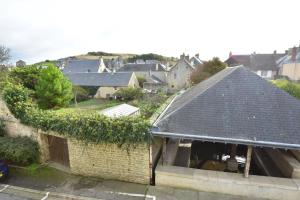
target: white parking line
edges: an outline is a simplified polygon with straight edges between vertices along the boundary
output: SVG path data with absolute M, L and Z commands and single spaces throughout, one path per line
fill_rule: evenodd
M 45 193 L 47 194 L 40 200 L 46 200 L 48 197 L 50 192 Z
M 4 188 L 3 187 L 0 191 L 0 194 L 2 192 L 9 187 L 9 185 L 5 185 Z
M 148 195 L 141 194 L 129 193 L 115 192 L 111 192 L 113 191 L 109 192 L 109 193 L 123 195 L 137 197 L 144 197 L 149 198 L 153 200 L 156 200 L 156 196 Z

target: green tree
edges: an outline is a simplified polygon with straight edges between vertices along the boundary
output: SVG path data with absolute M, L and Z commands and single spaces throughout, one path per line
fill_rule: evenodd
M 2 63 L 9 60 L 10 58 L 10 49 L 2 45 L 0 45 L 0 63 Z
M 141 98 L 143 94 L 142 93 L 141 89 L 139 88 L 127 87 L 129 88 L 122 88 L 118 90 L 115 94 L 117 97 L 123 99 L 125 101 L 130 101 L 132 100 Z
M 21 84 L 27 88 L 34 90 L 38 80 L 40 76 L 41 70 L 42 72 L 42 67 L 35 65 L 31 65 L 29 66 L 21 67 L 17 67 L 11 70 L 9 77 L 13 82 Z
M 77 103 L 77 101 L 82 101 L 88 99 L 89 95 L 88 91 L 83 88 L 84 87 L 78 86 L 74 86 L 73 84 L 73 88 L 72 88 L 74 96 L 74 101 L 76 105 Z
M 72 89 L 72 85 L 71 83 L 63 74 L 59 69 L 51 65 L 49 65 L 44 69 L 42 70 L 36 86 L 35 89 L 38 103 L 41 108 L 58 108 L 63 107 L 68 105 L 70 101 L 73 97 Z
M 203 63 L 203 64 L 199 66 L 192 72 L 190 77 L 193 84 L 197 84 L 202 81 L 206 79 L 227 67 L 226 63 L 222 62 L 218 57 L 214 57 L 213 59 Z
M 222 62 L 218 57 L 214 57 L 213 59 L 207 62 L 204 62 L 204 68 L 203 66 L 204 71 L 210 73 L 212 75 L 226 68 L 227 67 L 226 63 Z
M 300 101 L 300 85 L 299 83 L 295 83 L 287 80 L 279 79 L 281 80 L 276 80 L 271 82 L 279 88 L 285 91 L 290 94 L 290 95 L 295 97 L 299 99 Z

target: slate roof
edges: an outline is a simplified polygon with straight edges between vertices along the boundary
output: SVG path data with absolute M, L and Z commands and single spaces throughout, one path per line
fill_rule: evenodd
M 276 71 L 277 69 L 277 65 L 276 61 L 285 55 L 286 54 L 253 54 L 249 55 L 233 55 L 228 59 L 224 62 L 228 64 L 228 66 L 232 66 L 243 65 L 247 67 L 251 70 L 254 71 L 263 70 L 267 70 Z
M 190 61 L 193 65 L 199 65 L 203 64 L 203 61 L 202 61 L 198 58 L 195 56 L 191 58 Z
M 290 54 L 288 54 L 277 60 L 277 64 L 280 65 L 286 64 L 289 63 L 300 63 L 300 48 L 297 48 L 297 52 L 295 58 L 295 60 L 292 59 L 292 55 Z
M 62 71 L 65 73 L 78 73 L 89 72 L 96 73 L 94 72 L 99 72 L 100 60 L 69 60 L 65 67 L 64 67 Z
M 147 82 L 156 83 L 158 83 L 161 84 L 165 82 L 161 80 L 156 76 L 154 75 L 151 75 L 150 78 L 151 79 Z
M 175 65 L 170 67 L 169 71 L 173 71 L 171 70 L 176 67 L 179 63 L 179 62 L 183 62 L 188 66 L 193 69 L 195 69 L 195 67 L 194 66 L 190 64 L 189 60 L 188 62 L 185 58 L 178 60 L 176 64 Z
M 110 87 L 117 87 L 128 86 L 130 80 L 133 74 L 132 72 L 121 72 L 119 73 L 72 73 L 66 74 L 66 75 L 74 85 L 85 86 L 97 86 L 101 87 L 105 86 Z
M 294 149 L 300 149 L 300 101 L 282 90 L 274 86 L 270 83 L 244 67 L 228 67 L 210 78 L 202 82 L 174 99 L 171 103 L 154 124 L 157 128 L 153 128 L 153 134 L 162 136 L 195 139 L 207 141 L 234 143 L 239 144 L 263 146 Z
M 130 64 L 126 64 L 117 71 L 133 71 L 131 72 L 138 71 L 166 71 L 166 69 L 164 65 L 160 64 L 144 64 L 128 63 Z M 158 70 L 156 70 L 156 65 L 158 65 Z

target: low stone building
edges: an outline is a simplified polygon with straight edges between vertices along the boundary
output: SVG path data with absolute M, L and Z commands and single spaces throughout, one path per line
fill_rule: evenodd
M 16 67 L 25 67 L 26 66 L 26 62 L 22 60 L 18 60 L 16 63 Z
M 121 88 L 131 87 L 135 88 L 140 86 L 137 79 L 134 73 L 130 72 L 120 72 L 114 73 L 110 72 L 106 72 L 104 73 L 69 73 L 65 74 L 70 80 L 73 84 L 74 85 L 81 86 L 94 87 L 98 87 L 96 94 L 93 96 L 96 98 L 108 98 L 113 97 L 114 93 L 118 91 Z

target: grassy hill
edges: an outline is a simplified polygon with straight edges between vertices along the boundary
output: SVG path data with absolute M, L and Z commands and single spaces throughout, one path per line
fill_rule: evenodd
M 149 60 L 157 60 L 163 62 L 163 63 L 168 62 L 171 64 L 175 64 L 175 63 L 177 60 L 177 58 L 173 57 L 168 57 L 157 54 L 150 53 L 148 54 L 140 54 L 120 53 L 110 53 L 99 51 L 95 52 L 89 52 L 85 54 L 70 56 L 66 58 L 70 58 L 79 59 L 96 60 L 99 59 L 101 56 L 105 61 L 110 60 L 114 58 L 120 57 L 126 62 L 124 63 L 133 62 L 138 59 Z M 55 64 L 56 62 L 56 60 L 52 60 L 50 61 L 48 60 L 37 63 L 34 64 L 38 64 L 51 63 Z

